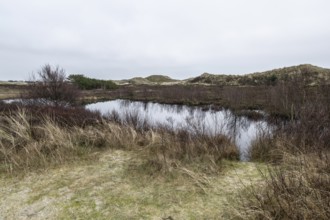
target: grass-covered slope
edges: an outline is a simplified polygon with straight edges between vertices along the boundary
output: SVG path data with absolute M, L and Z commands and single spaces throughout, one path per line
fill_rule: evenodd
M 140 85 L 158 85 L 172 83 L 176 83 L 181 81 L 177 80 L 176 80 L 164 75 L 150 75 L 150 76 L 143 78 L 145 77 L 136 77 L 129 79 L 124 80 L 120 80 L 114 81 L 119 85 L 127 84 Z
M 142 77 L 135 77 L 126 81 L 128 81 L 128 83 L 133 84 L 150 84 L 152 83 L 148 80 Z
M 305 85 L 309 85 L 330 84 L 330 69 L 323 68 L 307 64 L 302 65 L 294 66 L 275 69 L 268 71 L 262 72 L 258 72 L 242 75 L 233 75 L 219 74 L 203 73 L 202 75 L 184 80 L 176 80 L 164 75 L 151 75 L 145 78 L 141 77 L 136 77 L 128 80 L 124 80 L 116 81 L 117 84 L 131 84 L 140 85 L 142 84 L 149 85 L 186 84 L 186 85 L 193 84 L 215 85 L 232 86 L 266 86 L 275 85 L 279 82 L 286 82 L 298 80 L 299 81 L 304 81 Z
M 176 80 L 164 75 L 151 75 L 145 78 L 146 79 L 150 81 L 150 82 L 159 83 L 174 82 L 178 80 Z
M 274 85 L 278 82 L 286 82 L 296 80 L 303 80 L 306 85 L 318 85 L 322 83 L 330 84 L 330 69 L 327 69 L 307 64 L 303 65 L 288 67 L 281 68 L 263 72 L 259 72 L 243 75 L 218 75 L 206 73 L 202 74 L 202 75 L 188 80 L 187 83 L 209 84 L 224 85 L 244 86 L 248 85 L 250 86 L 265 85 Z

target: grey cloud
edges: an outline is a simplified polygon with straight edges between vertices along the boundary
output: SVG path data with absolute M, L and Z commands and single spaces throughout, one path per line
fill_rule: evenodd
M 193 0 L 189 1 L 179 0 L 158 1 L 150 0 L 122 0 L 66 1 L 62 0 L 52 1 L 32 0 L 34 1 L 13 0 L 0 2 L 0 80 L 15 79 L 25 79 L 28 74 L 46 63 L 63 66 L 70 73 L 82 73 L 92 77 L 117 79 L 148 75 L 156 73 L 169 75 L 175 78 L 186 78 L 205 72 L 239 74 L 304 63 L 310 63 L 330 68 L 329 54 L 330 48 L 330 28 L 328 27 L 330 2 L 326 0 L 291 0 L 287 1 L 241 0 L 226 1 L 222 0 Z

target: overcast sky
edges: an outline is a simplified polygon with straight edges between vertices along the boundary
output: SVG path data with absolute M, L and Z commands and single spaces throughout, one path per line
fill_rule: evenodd
M 275 68 L 307 63 L 330 68 L 330 0 L 324 0 L 127 0 L 0 0 L 0 80 L 26 80 L 31 73 L 36 72 L 45 64 L 58 65 L 64 68 L 68 74 L 83 74 L 90 77 L 108 79 L 121 79 L 154 74 L 163 74 L 180 79 L 196 76 L 206 72 L 218 74 L 240 74 L 268 70 Z

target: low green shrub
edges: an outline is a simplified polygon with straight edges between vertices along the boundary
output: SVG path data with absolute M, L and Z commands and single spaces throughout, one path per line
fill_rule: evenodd
M 87 90 L 96 89 L 107 89 L 105 90 L 116 89 L 117 87 L 117 86 L 113 81 L 109 80 L 102 80 L 86 77 L 87 76 L 76 74 L 78 75 L 71 75 L 67 78 L 72 81 L 71 82 L 75 84 L 81 89 Z

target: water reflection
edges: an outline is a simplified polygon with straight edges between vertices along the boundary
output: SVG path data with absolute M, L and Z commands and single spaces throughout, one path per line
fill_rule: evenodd
M 171 105 L 154 103 L 148 102 L 148 103 L 124 100 L 113 100 L 115 101 L 100 102 L 87 105 L 86 108 L 93 110 L 98 110 L 103 114 L 116 114 L 117 120 L 122 120 L 129 115 L 139 117 L 138 121 L 142 123 L 138 126 L 144 126 L 147 122 L 152 126 L 165 126 L 173 129 L 184 128 L 189 130 L 189 132 L 200 134 L 208 134 L 212 135 L 225 134 L 231 137 L 236 143 L 240 150 L 242 160 L 246 160 L 248 147 L 250 146 L 252 140 L 256 138 L 259 128 L 267 128 L 267 123 L 263 121 L 252 121 L 245 117 L 238 117 L 228 110 L 215 110 L 210 106 L 209 108 L 201 107 L 193 107 L 181 105 Z

